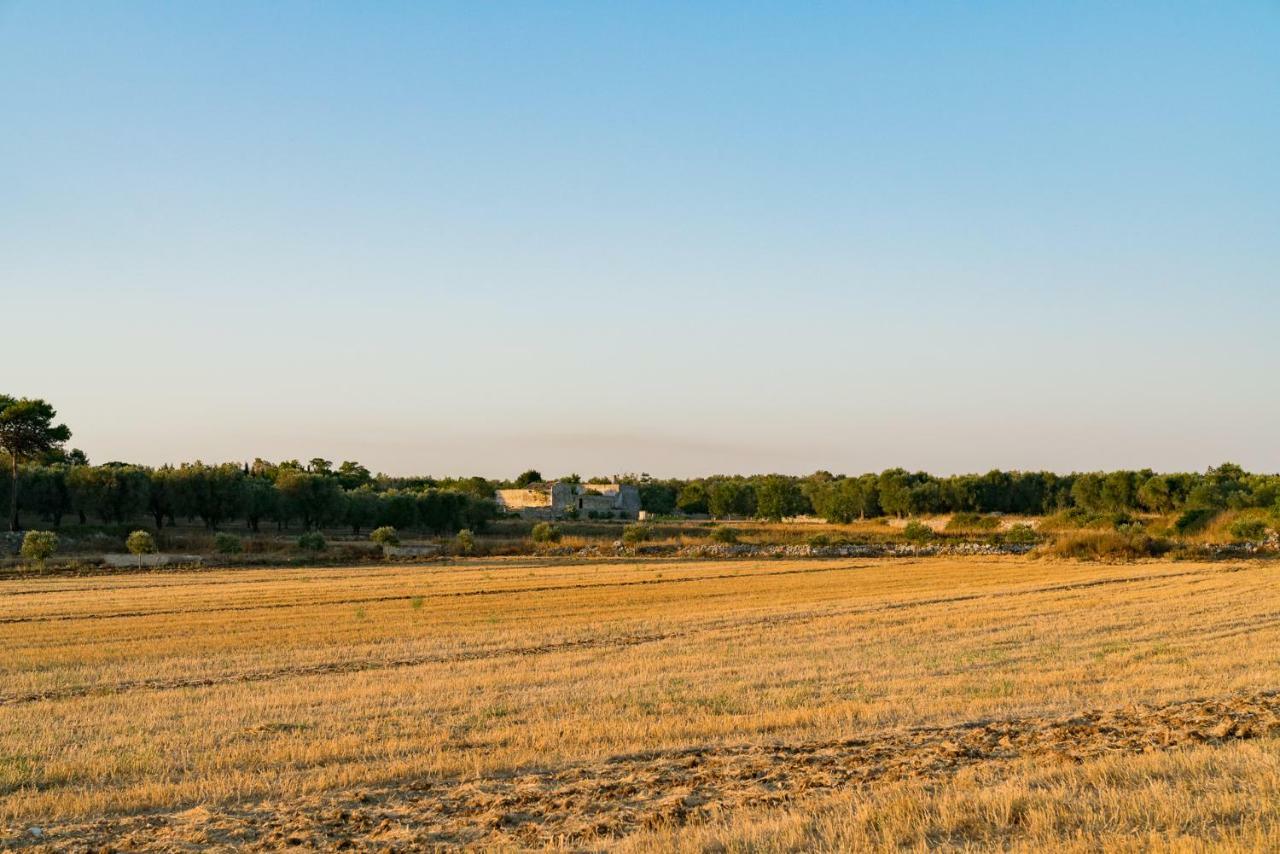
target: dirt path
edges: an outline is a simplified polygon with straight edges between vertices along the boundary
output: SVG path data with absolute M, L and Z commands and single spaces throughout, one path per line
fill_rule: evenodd
M 184 812 L 105 818 L 94 822 L 41 827 L 39 836 L 22 827 L 4 828 L 0 846 L 31 846 L 38 850 L 95 850 L 170 851 L 216 848 L 275 850 L 292 846 L 326 849 L 421 851 L 463 844 L 540 847 L 548 843 L 590 844 L 661 824 L 689 822 L 713 811 L 784 804 L 803 795 L 903 778 L 944 779 L 967 765 L 1039 756 L 1072 763 L 1113 753 L 1136 753 L 1280 734 L 1280 693 L 1275 691 L 1078 714 L 1069 718 L 1031 718 L 973 722 L 940 728 L 888 732 L 846 741 L 762 745 L 708 746 L 614 757 L 606 760 L 465 780 L 414 781 L 388 788 L 329 793 L 309 798 L 197 807 Z

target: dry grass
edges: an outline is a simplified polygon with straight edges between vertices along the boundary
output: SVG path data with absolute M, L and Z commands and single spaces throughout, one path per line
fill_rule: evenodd
M 149 574 L 2 582 L 0 614 L 0 845 L 18 843 L 33 823 L 67 842 L 104 816 L 116 821 L 154 810 L 217 842 L 217 814 L 238 804 L 273 803 L 273 815 L 303 814 L 359 792 L 413 792 L 424 786 L 467 792 L 516 773 L 552 780 L 571 769 L 610 769 L 612 758 L 641 751 L 738 750 L 817 744 L 987 719 L 1030 719 L 1271 689 L 1280 670 L 1280 568 L 1267 563 L 1106 565 L 973 558 L 969 559 L 583 563 L 530 559 L 487 559 L 451 566 Z M 948 777 L 890 781 L 807 800 L 806 789 L 780 787 L 779 802 L 686 816 L 693 824 L 664 831 L 615 814 L 595 843 L 646 847 L 821 848 L 909 845 L 1038 847 L 1048 840 L 1090 848 L 1121 838 L 1129 827 L 1177 846 L 1183 838 L 1242 846 L 1275 839 L 1275 799 L 1248 807 L 1248 791 L 1275 791 L 1276 746 L 1267 740 L 1062 767 L 1019 758 L 979 763 Z M 433 843 L 554 841 L 478 810 L 418 828 Z M 1141 804 L 1142 767 L 1194 810 L 1187 821 Z M 964 818 L 1002 812 L 1002 799 L 1022 799 L 1032 824 Z M 1049 808 L 1074 788 L 1089 811 Z M 140 845 L 161 835 L 131 825 Z M 213 817 L 196 821 L 183 811 L 198 806 Z M 352 837 L 362 844 L 377 837 L 367 828 Z M 1227 799 L 1228 783 L 1245 794 Z
M 1142 558 L 1157 557 L 1173 550 L 1173 544 L 1167 540 L 1156 538 L 1144 533 L 1096 531 L 1078 531 L 1060 535 L 1051 542 L 1042 547 L 1042 553 L 1057 557 L 1081 560 L 1117 560 L 1128 561 Z
M 927 851 L 1106 852 L 1266 852 L 1280 850 L 1280 741 L 1270 740 L 1139 755 L 1125 754 L 1076 764 L 1046 763 L 1040 758 L 966 768 L 945 782 L 911 779 L 809 799 L 785 809 L 723 816 L 701 824 L 636 834 L 618 847 L 625 852 L 671 851 L 676 852 L 733 851 L 767 852 L 901 850 Z

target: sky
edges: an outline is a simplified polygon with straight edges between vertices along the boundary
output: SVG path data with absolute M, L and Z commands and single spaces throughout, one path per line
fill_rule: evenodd
M 1183 3 L 300 3 L 0 2 L 0 393 L 49 399 L 92 461 L 172 462 L 327 457 L 394 474 L 511 476 L 531 466 L 549 475 L 861 472 L 899 466 L 942 474 L 1003 468 L 1200 470 L 1230 459 L 1256 471 L 1280 471 L 1280 49 L 1280 3 Z

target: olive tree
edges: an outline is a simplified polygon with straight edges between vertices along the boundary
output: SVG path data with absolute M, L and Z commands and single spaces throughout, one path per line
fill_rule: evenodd
M 33 530 L 26 533 L 21 546 L 21 556 L 41 565 L 56 552 L 58 545 L 58 536 L 52 531 L 37 531 Z
M 156 553 L 156 545 L 152 536 L 149 532 L 142 530 L 135 530 L 126 538 L 126 547 L 129 552 L 137 557 L 139 568 L 142 564 L 142 555 Z
M 469 529 L 464 528 L 458 531 L 454 540 L 454 548 L 456 552 L 461 555 L 468 555 L 472 554 L 475 548 L 475 538 L 473 532 Z
M 370 535 L 370 539 L 375 543 L 384 546 L 397 546 L 400 542 L 397 530 L 391 526 L 382 526 L 373 530 Z

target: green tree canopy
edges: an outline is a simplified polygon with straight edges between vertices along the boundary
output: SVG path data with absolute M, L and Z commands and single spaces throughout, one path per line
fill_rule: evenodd
M 522 473 L 515 479 L 514 484 L 516 488 L 522 488 L 534 483 L 542 482 L 543 478 L 541 474 L 535 469 L 529 469 Z
M 760 479 L 756 486 L 756 513 L 759 517 L 772 521 L 779 521 L 784 517 L 796 515 L 806 512 L 809 508 L 809 503 L 795 479 L 780 475 L 769 475 Z
M 707 491 L 703 483 L 699 481 L 692 481 L 687 483 L 678 491 L 676 499 L 676 507 L 684 513 L 693 514 L 704 514 L 709 512 Z
M 72 436 L 69 428 L 63 424 L 53 424 L 56 413 L 52 406 L 43 400 L 26 398 L 16 399 L 7 395 L 0 395 L 0 447 L 10 458 L 11 479 L 10 490 L 10 531 L 19 530 L 18 477 L 19 463 L 59 449 Z

